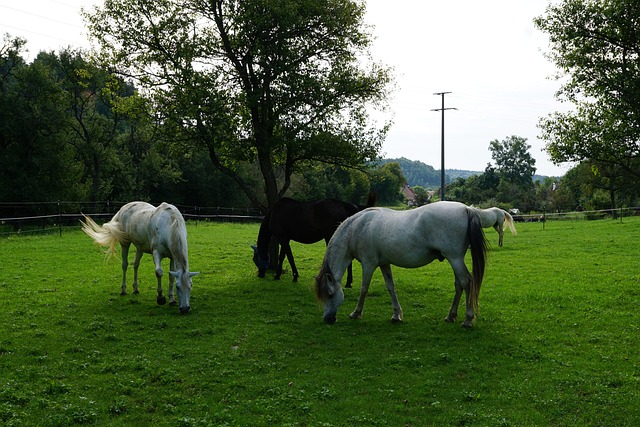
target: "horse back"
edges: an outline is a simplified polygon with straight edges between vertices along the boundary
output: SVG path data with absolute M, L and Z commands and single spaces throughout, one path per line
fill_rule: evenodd
M 331 237 L 341 222 L 357 211 L 357 206 L 334 199 L 326 199 L 318 201 L 302 202 L 287 198 L 281 198 L 272 208 L 268 214 L 268 220 L 271 233 L 279 239 L 292 240 L 302 243 L 314 243 Z
M 164 257 L 174 258 L 176 253 L 182 253 L 186 251 L 186 226 L 183 218 L 177 208 L 167 203 L 162 203 L 157 208 L 145 202 L 133 202 L 126 205 L 119 211 L 117 219 L 128 236 L 129 242 L 146 253 L 152 253 L 156 250 Z
M 436 259 L 465 257 L 467 245 L 468 213 L 465 205 L 442 202 L 447 204 L 433 204 L 407 211 L 400 211 L 384 208 L 369 208 L 347 219 L 335 234 L 348 237 L 349 251 L 359 260 L 369 259 L 370 261 L 382 264 L 391 264 L 403 267 L 419 267 Z

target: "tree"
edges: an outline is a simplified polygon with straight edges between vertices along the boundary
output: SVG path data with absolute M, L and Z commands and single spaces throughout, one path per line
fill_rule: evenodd
M 72 150 L 64 144 L 63 137 L 67 123 L 63 99 L 64 93 L 55 77 L 53 70 L 44 63 L 36 62 L 27 65 L 21 56 L 24 41 L 6 36 L 4 44 L 0 49 L 0 201 L 47 201 L 66 198 L 77 199 L 83 196 L 82 188 L 78 183 L 82 170 L 75 164 Z
M 112 0 L 86 14 L 90 32 L 101 46 L 103 60 L 116 67 L 120 73 L 136 80 L 150 94 L 163 121 L 174 129 L 174 137 L 188 147 L 196 145 L 207 148 L 212 162 L 220 170 L 234 179 L 254 205 L 271 205 L 287 191 L 293 172 L 314 160 L 359 168 L 376 157 L 389 125 L 378 128 L 371 122 L 367 108 L 370 104 L 384 106 L 390 81 L 390 70 L 370 61 L 363 66 L 372 38 L 363 28 L 364 3 L 353 0 L 201 0 L 152 2 L 132 0 Z M 236 171 L 240 163 L 254 163 L 258 165 L 264 184 L 264 200 L 259 197 L 252 186 Z
M 588 161 L 597 169 L 607 165 L 615 165 L 619 171 L 623 171 L 635 182 L 640 174 L 640 3 L 632 0 L 566 0 L 549 6 L 544 15 L 535 19 L 535 26 L 549 35 L 551 50 L 546 56 L 560 69 L 560 76 L 567 79 L 556 97 L 575 104 L 575 110 L 567 113 L 556 112 L 540 120 L 539 126 L 547 143 L 546 149 L 555 163 Z
M 371 190 L 376 193 L 378 202 L 385 204 L 395 203 L 401 200 L 401 194 L 400 192 L 403 184 L 407 182 L 398 163 L 393 162 L 385 164 L 380 167 L 373 170 L 370 175 L 371 185 Z
M 492 157 L 496 164 L 496 170 L 500 177 L 505 179 L 512 184 L 524 186 L 531 184 L 533 176 L 536 170 L 535 165 L 535 160 L 528 151 L 532 147 L 526 143 L 527 139 L 517 136 L 511 136 L 501 141 L 495 140 L 491 141 L 489 147 Z

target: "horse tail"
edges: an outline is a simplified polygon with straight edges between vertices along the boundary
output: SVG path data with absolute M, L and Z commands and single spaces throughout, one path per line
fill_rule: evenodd
M 513 217 L 506 211 L 502 211 L 504 212 L 505 220 L 506 225 L 508 226 L 512 234 L 515 235 L 517 234 L 517 231 L 516 231 L 514 222 Z
M 470 209 L 468 211 L 468 218 L 467 239 L 471 250 L 472 262 L 472 280 L 470 286 L 470 300 L 477 313 L 479 306 L 478 302 L 480 289 L 482 284 L 485 268 L 488 248 L 488 244 L 482 228 L 480 217 L 477 211 Z
M 127 234 L 123 231 L 119 222 L 112 220 L 100 226 L 89 217 L 83 214 L 85 222 L 81 221 L 83 232 L 93 239 L 96 244 L 107 248 L 106 253 L 108 257 L 115 255 L 115 247 L 117 243 L 121 243 L 127 239 Z

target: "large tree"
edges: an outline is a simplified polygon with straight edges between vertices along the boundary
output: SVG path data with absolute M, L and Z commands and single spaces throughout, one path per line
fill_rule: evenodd
M 290 187 L 292 173 L 313 160 L 358 167 L 377 156 L 388 126 L 373 124 L 367 111 L 370 105 L 385 106 L 391 72 L 368 57 L 371 37 L 363 23 L 365 8 L 362 0 L 171 0 L 159 1 L 137 0 L 111 0 L 85 14 L 91 34 L 101 47 L 102 57 L 120 73 L 137 80 L 152 98 L 163 122 L 175 130 L 174 136 L 187 150 L 194 145 L 206 147 L 212 162 L 220 170 L 232 177 L 256 206 L 272 205 Z M 257 164 L 264 182 L 263 197 L 237 171 L 237 165 L 244 162 Z
M 532 147 L 526 143 L 527 139 L 525 138 L 513 135 L 500 141 L 496 139 L 490 142 L 489 150 L 491 151 L 492 158 L 496 164 L 496 170 L 499 176 L 507 180 L 511 183 L 522 186 L 528 186 L 532 184 L 532 178 L 536 171 L 535 164 L 535 160 L 528 151 Z
M 533 197 L 533 176 L 536 170 L 535 165 L 535 160 L 528 151 L 532 147 L 526 143 L 527 139 L 525 138 L 513 135 L 500 141 L 496 139 L 490 142 L 489 148 L 492 154 L 492 158 L 496 164 L 495 170 L 499 179 L 497 198 L 500 202 L 512 204 L 526 210 L 532 209 L 534 204 Z
M 550 50 L 546 56 L 560 69 L 560 75 L 565 81 L 557 96 L 576 105 L 574 111 L 552 114 L 540 121 L 542 137 L 548 141 L 546 148 L 554 162 L 586 161 L 601 171 L 615 170 L 636 180 L 640 175 L 640 2 L 633 0 L 566 0 L 549 6 L 544 15 L 535 19 L 536 26 L 550 37 Z

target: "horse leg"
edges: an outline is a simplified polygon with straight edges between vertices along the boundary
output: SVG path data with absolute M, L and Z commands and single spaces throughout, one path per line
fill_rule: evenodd
M 462 326 L 466 328 L 472 327 L 475 320 L 475 312 L 470 300 L 470 285 L 472 278 L 464 262 L 463 258 L 456 261 L 449 261 L 454 271 L 455 281 L 455 294 L 451 309 L 445 321 L 454 322 L 457 318 L 458 307 L 463 290 L 465 293 L 465 297 L 466 308 L 465 319 Z
M 494 226 L 494 228 L 499 235 L 499 247 L 502 247 L 503 243 L 503 238 L 504 232 L 503 225 L 500 223 L 496 223 Z
M 134 268 L 133 293 L 135 294 L 139 294 L 138 283 L 138 270 L 140 263 L 142 257 L 144 253 L 143 251 L 137 248 L 136 247 L 136 251 L 134 263 Z
M 278 258 L 278 263 L 276 267 L 276 275 L 274 276 L 274 280 L 280 280 L 280 278 L 282 274 L 284 258 L 287 255 L 283 244 L 281 242 L 280 245 L 280 252 Z
M 360 291 L 360 296 L 357 305 L 355 309 L 349 316 L 353 319 L 358 319 L 362 317 L 363 306 L 365 300 L 375 267 L 371 267 L 367 265 L 363 264 L 362 267 L 362 285 Z
M 288 240 L 284 246 L 283 244 L 283 249 L 285 249 L 285 253 L 292 270 L 293 282 L 297 282 L 299 276 L 290 245 L 290 243 Z
M 347 279 L 345 287 L 348 288 L 352 288 L 353 277 L 352 270 L 352 263 L 350 263 L 348 267 L 347 274 Z
M 390 322 L 398 323 L 403 321 L 403 312 L 396 295 L 395 290 L 391 266 L 389 265 L 380 266 L 380 267 L 386 286 L 391 298 L 394 312 Z
M 126 289 L 126 274 L 128 266 L 128 254 L 130 246 L 130 244 L 121 244 L 122 254 L 122 273 L 123 271 L 122 278 L 121 291 L 121 295 L 125 295 L 127 294 Z M 135 277 L 135 273 L 134 271 L 134 275 Z
M 161 280 L 162 282 L 163 271 L 161 265 L 161 256 L 157 250 L 154 250 L 152 255 L 153 257 L 156 269 L 155 271 L 157 279 L 158 285 L 157 291 L 158 295 L 157 298 L 157 302 L 160 306 L 166 304 L 166 298 L 163 294 Z
M 459 261 L 455 263 L 450 260 L 448 260 L 454 271 L 455 281 L 454 283 L 455 287 L 455 294 L 453 300 L 452 305 L 446 318 L 445 319 L 446 322 L 453 323 L 457 320 L 458 316 L 458 309 L 462 294 L 464 290 L 464 286 L 462 281 L 460 279 L 461 275 L 457 272 L 463 270 L 468 272 L 466 266 L 463 261 L 461 262 Z
M 171 274 L 170 273 L 169 280 L 169 290 L 168 294 L 169 296 L 169 305 L 175 306 L 177 303 L 174 296 L 174 289 L 175 277 Z M 172 259 L 170 259 L 170 271 L 176 271 L 175 265 L 175 261 Z

